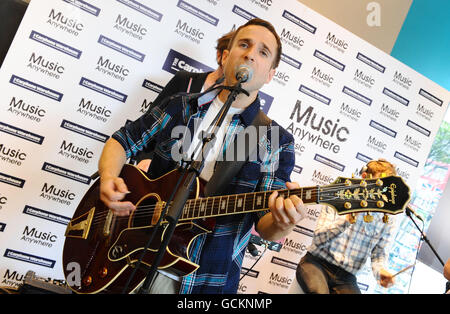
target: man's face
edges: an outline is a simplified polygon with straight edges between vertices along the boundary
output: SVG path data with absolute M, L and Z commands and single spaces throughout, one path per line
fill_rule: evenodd
M 273 34 L 265 27 L 257 25 L 250 25 L 241 29 L 235 38 L 231 49 L 223 52 L 222 60 L 224 68 L 226 83 L 233 86 L 237 81 L 235 77 L 237 68 L 243 64 L 247 65 L 252 70 L 253 74 L 251 80 L 242 84 L 243 88 L 250 92 L 259 90 L 265 84 L 269 83 L 276 72 L 272 67 L 277 49 L 277 43 Z

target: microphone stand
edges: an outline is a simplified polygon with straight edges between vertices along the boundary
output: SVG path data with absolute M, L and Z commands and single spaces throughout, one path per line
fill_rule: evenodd
M 412 221 L 421 234 L 421 238 L 426 242 L 434 254 L 443 266 L 446 264 L 444 262 L 432 245 L 421 229 L 419 227 L 416 222 L 412 217 L 411 215 L 411 211 L 407 206 L 405 212 L 405 213 Z
M 183 211 L 184 206 L 188 199 L 191 192 L 191 189 L 194 183 L 199 176 L 204 166 L 204 158 L 200 158 L 200 160 L 189 161 L 187 166 L 184 170 L 185 175 L 180 178 L 178 189 L 175 193 L 172 203 L 167 202 L 167 205 L 171 205 L 168 209 L 165 217 L 168 222 L 168 225 L 164 233 L 164 237 L 143 284 L 137 293 L 142 294 L 148 294 L 152 282 L 156 274 L 157 269 L 164 255 L 174 232 L 179 219 Z M 226 101 L 215 120 L 213 124 L 212 136 L 209 136 L 203 140 L 201 156 L 207 156 L 210 149 L 210 145 L 205 145 L 212 140 L 216 131 L 222 124 L 228 111 L 238 94 L 242 92 L 249 96 L 248 92 L 241 88 L 241 80 L 239 80 L 234 87 L 222 87 L 231 91 Z
M 156 235 L 167 212 L 168 206 L 166 206 L 162 211 L 158 220 L 154 226 L 154 229 L 147 241 L 147 242 L 138 260 L 130 267 L 133 267 L 133 271 L 128 278 L 122 290 L 122 294 L 126 293 L 131 282 L 140 266 L 145 255 L 153 240 Z M 195 93 L 178 92 L 174 95 L 164 98 L 161 104 L 161 108 L 164 108 L 167 103 L 176 98 L 181 97 L 186 97 L 188 102 L 195 99 L 214 91 L 215 90 L 231 89 L 233 87 L 218 86 L 223 82 L 224 78 L 222 75 L 210 88 L 203 92 Z M 183 166 L 182 172 L 171 194 L 166 203 L 167 204 L 171 203 L 178 188 L 181 183 L 184 176 L 186 172 L 185 166 Z M 98 177 L 98 171 L 92 175 L 92 179 Z M 184 165 L 187 163 L 183 160 L 182 163 Z

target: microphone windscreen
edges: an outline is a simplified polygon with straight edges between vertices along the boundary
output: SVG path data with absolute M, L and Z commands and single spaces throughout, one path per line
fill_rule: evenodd
M 252 69 L 248 66 L 244 64 L 242 64 L 237 68 L 236 75 L 236 79 L 242 83 L 246 82 L 251 80 L 252 76 Z

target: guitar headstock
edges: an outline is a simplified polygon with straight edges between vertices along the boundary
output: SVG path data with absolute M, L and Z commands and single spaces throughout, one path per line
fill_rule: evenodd
M 401 177 L 395 176 L 390 176 L 376 179 L 363 179 L 338 177 L 333 184 L 326 186 L 320 187 L 320 203 L 326 203 L 335 208 L 339 215 L 361 212 L 381 212 L 394 215 L 403 212 L 410 199 L 410 190 Z

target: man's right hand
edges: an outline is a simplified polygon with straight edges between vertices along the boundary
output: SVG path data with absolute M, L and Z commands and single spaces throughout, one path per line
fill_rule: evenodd
M 120 216 L 126 216 L 130 214 L 135 208 L 134 204 L 128 201 L 124 202 L 120 201 L 125 198 L 126 194 L 130 193 L 125 183 L 122 178 L 116 177 L 100 177 L 100 198 L 105 204 L 109 208 L 113 211 L 115 215 Z

